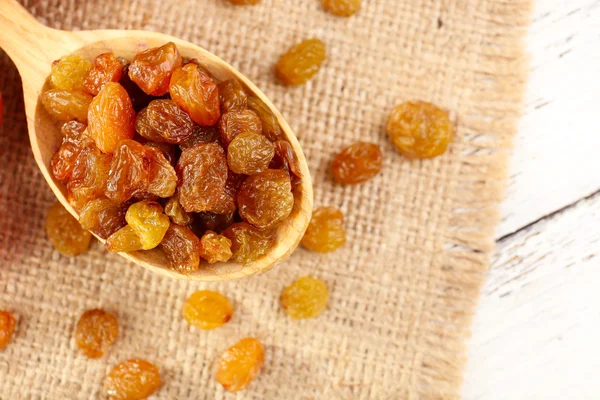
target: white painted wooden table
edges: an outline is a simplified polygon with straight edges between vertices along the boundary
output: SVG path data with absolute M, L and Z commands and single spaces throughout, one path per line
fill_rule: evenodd
M 530 82 L 526 99 L 526 110 L 521 125 L 511 166 L 511 179 L 503 209 L 503 219 L 497 234 L 498 244 L 475 322 L 463 392 L 464 400 L 600 400 L 600 69 L 600 0 L 537 0 L 533 24 L 528 39 L 528 47 L 532 57 Z

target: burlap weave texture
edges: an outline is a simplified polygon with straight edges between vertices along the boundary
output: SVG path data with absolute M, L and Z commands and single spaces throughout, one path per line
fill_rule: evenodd
M 493 244 L 493 233 L 505 183 L 507 159 L 516 130 L 526 73 L 522 39 L 529 21 L 531 0 L 364 0 L 360 13 L 346 20 L 324 12 L 319 0 L 265 0 L 256 7 L 235 7 L 222 0 L 136 0 L 130 1 L 30 0 L 23 3 L 43 23 L 61 29 L 131 28 L 161 31 L 193 42 L 224 58 L 254 81 L 273 101 L 292 126 L 305 150 L 315 187 L 315 206 L 336 205 L 345 213 L 348 243 L 335 253 L 320 255 L 300 249 L 284 265 L 269 273 L 241 281 L 216 284 L 182 282 L 156 276 L 95 245 L 88 253 L 73 259 L 54 251 L 44 234 L 44 217 L 54 198 L 35 165 L 28 142 L 18 73 L 6 55 L 0 52 L 0 87 L 5 97 L 5 122 L 0 134 L 0 308 L 14 312 L 20 321 L 13 341 L 0 355 L 0 399 L 103 399 L 102 382 L 107 371 L 119 361 L 136 356 L 159 364 L 165 382 L 155 399 L 333 399 L 458 399 L 465 358 L 465 344 Z M 452 111 L 458 134 L 448 153 L 432 161 L 408 161 L 394 151 L 383 129 L 393 105 L 411 99 L 425 99 Z M 245 392 L 228 395 L 213 379 L 215 358 L 225 349 L 244 336 L 257 336 L 267 348 L 264 370 Z M 371 181 L 354 187 L 335 184 L 328 169 L 333 153 L 359 139 L 381 144 L 385 156 L 384 171 Z M 282 87 L 273 76 L 273 64 L 292 43 L 316 36 L 328 45 L 328 60 L 314 80 L 299 88 Z M 103 359 L 90 361 L 78 352 L 73 337 L 74 322 L 85 309 L 101 307 L 119 316 L 121 336 Z M 302 274 L 324 278 L 331 290 L 330 306 L 319 319 L 293 321 L 280 310 L 278 296 L 283 287 Z M 190 328 L 179 313 L 185 297 L 201 287 L 221 291 L 235 303 L 235 317 L 223 328 L 207 332 Z

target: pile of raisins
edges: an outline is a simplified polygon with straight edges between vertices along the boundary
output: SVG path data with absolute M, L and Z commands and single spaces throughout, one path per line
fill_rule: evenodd
M 247 263 L 263 256 L 273 245 L 275 230 L 289 217 L 294 205 L 294 189 L 302 177 L 296 154 L 283 136 L 276 118 L 262 101 L 249 95 L 235 78 L 220 82 L 194 61 L 184 61 L 174 43 L 140 52 L 129 62 L 110 53 L 101 54 L 91 62 L 75 55 L 64 57 L 53 64 L 49 82 L 51 88 L 42 94 L 41 101 L 46 110 L 61 124 L 62 143 L 51 162 L 51 169 L 55 178 L 65 183 L 70 204 L 79 212 L 81 226 L 106 240 L 105 248 L 115 253 L 161 249 L 173 269 L 183 273 L 196 272 L 202 263 L 232 262 Z M 76 255 L 87 249 L 90 239 L 59 205 L 49 214 L 47 225 L 48 235 L 59 250 L 65 254 Z

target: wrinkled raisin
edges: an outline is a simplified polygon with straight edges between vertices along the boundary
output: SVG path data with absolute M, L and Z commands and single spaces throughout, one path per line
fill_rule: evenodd
M 200 143 L 210 143 L 218 141 L 219 133 L 216 127 L 204 127 L 196 125 L 193 133 L 191 137 L 187 140 L 179 145 L 182 150 L 192 147 Z
M 143 246 L 142 246 L 140 237 L 136 233 L 130 225 L 126 225 L 120 229 L 115 232 L 107 238 L 105 243 L 105 247 L 108 251 L 115 252 L 131 252 L 135 251 L 142 250 Z
M 212 126 L 217 122 L 220 116 L 219 96 L 217 86 L 211 77 L 199 69 L 197 65 L 191 63 L 175 70 L 171 78 L 169 90 L 171 97 L 183 110 L 189 114 L 193 121 L 202 126 Z
M 240 263 L 247 263 L 255 260 L 263 256 L 269 251 L 273 244 L 274 240 L 271 232 L 259 230 L 246 223 L 235 223 L 223 231 L 222 235 L 228 238 L 232 241 L 231 249 L 233 254 L 231 260 Z
M 291 191 L 291 184 L 289 175 L 284 170 L 266 170 L 258 174 L 250 176 L 243 183 L 238 194 L 238 204 L 240 216 L 246 221 L 259 228 L 267 228 L 274 227 L 288 217 L 292 210 L 294 202 L 294 197 Z
M 88 110 L 93 99 L 90 95 L 82 91 L 68 91 L 57 89 L 52 89 L 45 92 L 41 95 L 41 100 L 42 104 L 46 110 L 51 116 L 60 121 L 69 121 L 75 119 L 81 122 L 86 122 L 88 118 Z
M 279 60 L 276 67 L 277 73 L 282 82 L 289 85 L 302 85 L 314 77 L 319 70 L 326 57 L 326 47 L 324 43 L 318 39 L 308 39 L 290 48 Z
M 46 221 L 46 233 L 51 242 L 56 249 L 63 254 L 71 256 L 75 256 L 87 251 L 89 247 L 91 238 L 91 233 L 82 227 L 78 221 L 64 208 L 60 202 L 56 202 L 49 210 Z
M 247 96 L 241 84 L 235 79 L 230 79 L 220 83 L 218 87 L 220 102 L 221 113 L 223 114 L 230 111 L 244 111 L 247 107 Z
M 200 261 L 199 248 L 199 239 L 191 230 L 186 227 L 180 226 L 176 224 L 171 224 L 162 241 L 160 247 L 167 258 L 172 268 L 181 273 L 190 273 L 198 270 Z
M 291 144 L 283 140 L 279 140 L 273 143 L 274 147 L 274 156 L 270 164 L 269 168 L 274 169 L 283 169 L 289 173 L 292 183 L 295 185 L 301 182 L 302 175 L 298 158 Z
M 69 55 L 53 62 L 49 79 L 51 84 L 58 89 L 70 91 L 77 90 L 84 90 L 84 80 L 86 75 L 92 64 L 88 61 L 77 55 Z
M 237 174 L 229 170 L 224 190 L 216 202 L 211 208 L 210 211 L 219 214 L 226 214 L 234 212 L 237 208 L 237 196 L 240 188 L 246 177 L 245 175 Z
M 312 218 L 301 242 L 304 247 L 314 251 L 323 253 L 332 251 L 340 247 L 345 243 L 346 237 L 342 212 L 333 207 L 321 207 L 313 211 Z
M 248 108 L 254 112 L 260 119 L 262 127 L 262 133 L 270 140 L 274 142 L 280 139 L 282 134 L 281 128 L 276 117 L 263 101 L 262 101 L 256 97 L 249 97 L 247 101 L 248 103 Z
M 163 238 L 170 224 L 169 217 L 163 213 L 163 208 L 159 203 L 152 201 L 144 200 L 131 205 L 127 211 L 126 216 L 126 221 L 140 239 L 142 249 L 147 250 L 151 249 L 159 245 Z
M 123 67 L 123 72 L 121 78 L 119 82 L 127 92 L 132 102 L 133 107 L 136 112 L 140 111 L 147 106 L 150 102 L 156 98 L 146 93 L 134 82 L 130 78 L 128 73 L 130 64 Z
M 334 159 L 332 163 L 332 170 L 337 181 L 344 184 L 356 184 L 364 182 L 372 178 L 380 172 L 383 162 L 383 155 L 380 147 L 371 143 L 359 142 L 343 149 Z
M 180 203 L 178 194 L 175 194 L 174 196 L 168 199 L 165 205 L 165 214 L 169 216 L 172 222 L 179 225 L 186 226 L 192 223 L 193 219 L 192 215 L 186 212 L 183 208 Z
M 54 177 L 59 180 L 68 180 L 71 176 L 72 171 L 82 148 L 91 143 L 91 139 L 85 134 L 86 125 L 74 120 L 64 124 L 61 128 L 61 132 L 63 136 L 62 144 L 51 160 L 51 167 Z
M 159 142 L 148 142 L 144 143 L 144 147 L 153 147 L 161 150 L 164 156 L 169 163 L 174 167 L 176 163 L 175 146 L 171 145 L 167 143 Z
M 118 145 L 114 153 L 106 186 L 106 197 L 118 203 L 126 201 L 134 196 L 147 190 L 149 183 L 149 175 L 151 159 L 145 147 L 139 143 L 133 140 L 122 140 Z
M 16 320 L 12 313 L 6 311 L 0 310 L 0 350 L 4 349 L 10 341 L 14 333 L 16 325 Z
M 154 100 L 144 109 L 137 115 L 135 122 L 135 128 L 138 134 L 151 141 L 158 142 L 164 142 L 174 144 L 179 144 L 189 139 L 193 135 L 195 125 L 189 115 L 180 108 L 171 100 Z
M 198 233 L 197 237 L 201 237 L 206 231 L 213 231 L 220 232 L 226 229 L 234 223 L 235 212 L 228 213 L 218 214 L 211 212 L 202 212 L 195 215 L 194 228 Z
M 259 173 L 267 169 L 274 155 L 274 146 L 266 137 L 260 134 L 246 132 L 242 132 L 234 138 L 228 147 L 227 159 L 230 170 L 236 173 L 250 175 Z
M 231 240 L 222 235 L 220 235 L 212 231 L 207 231 L 200 240 L 200 257 L 204 259 L 211 264 L 218 262 L 226 262 L 232 257 L 231 244 L 232 244 Z
M 81 150 L 73 168 L 70 179 L 67 184 L 67 189 L 69 201 L 75 208 L 79 210 L 89 201 L 103 196 L 106 186 L 107 178 L 110 169 L 112 156 L 101 152 L 92 142 Z
M 160 388 L 161 382 L 160 372 L 157 366 L 144 360 L 138 359 L 131 359 L 120 363 L 115 366 L 106 377 L 104 385 L 107 395 L 114 400 L 139 400 L 147 398 L 154 393 Z
M 218 127 L 220 134 L 221 142 L 226 148 L 237 135 L 243 132 L 261 134 L 262 130 L 262 123 L 259 117 L 253 112 L 249 110 L 245 110 L 238 112 L 233 112 L 235 111 L 224 113 L 219 121 Z
M 356 13 L 360 8 L 361 4 L 361 0 L 322 0 L 325 8 L 330 12 L 335 15 L 344 17 L 348 17 Z
M 123 87 L 119 83 L 113 82 L 108 82 L 102 88 L 99 93 L 92 101 L 89 108 L 88 117 L 88 134 L 95 141 L 98 148 L 105 153 L 110 153 L 114 152 L 120 140 L 133 138 L 135 131 L 134 123 L 135 121 L 135 114 L 129 96 Z
M 89 358 L 99 358 L 103 356 L 111 345 L 114 343 L 118 335 L 118 322 L 115 316 L 100 309 L 92 309 L 84 312 L 77 323 L 75 335 L 76 344 L 81 351 Z
M 149 183 L 147 191 L 151 194 L 163 198 L 168 198 L 174 194 L 177 186 L 177 176 L 174 167 L 165 156 L 164 152 L 156 147 L 144 145 L 147 156 L 150 158 Z
M 177 48 L 174 43 L 170 42 L 162 46 L 145 50 L 135 55 L 131 63 L 128 68 L 128 74 L 131 80 L 134 82 L 146 93 L 153 96 L 160 96 L 169 92 L 169 82 L 174 71 L 182 65 L 182 58 Z
M 197 144 L 196 146 L 183 150 L 176 168 L 179 179 L 179 187 L 180 203 L 187 212 L 198 212 L 210 210 L 220 198 L 224 190 L 228 172 L 227 164 L 224 150 L 217 143 L 209 143 L 207 144 Z
M 105 240 L 114 233 L 126 225 L 125 215 L 129 205 L 128 203 L 117 204 L 106 198 L 100 198 L 88 202 L 81 210 L 79 216 L 79 221 L 82 226 Z
M 264 351 L 261 342 L 254 338 L 244 338 L 224 352 L 219 359 L 216 375 L 216 379 L 227 391 L 236 392 L 246 388 L 257 375 L 264 361 Z
M 101 54 L 94 59 L 92 66 L 86 73 L 83 86 L 87 92 L 93 95 L 97 95 L 100 91 L 103 85 L 108 82 L 118 82 L 121 78 L 123 70 L 122 64 L 112 52 L 110 52 Z
M 301 277 L 283 290 L 280 299 L 281 304 L 285 312 L 290 316 L 298 319 L 311 318 L 315 317 L 324 311 L 327 306 L 328 300 L 328 289 L 326 283 L 318 279 L 310 277 Z
M 230 320 L 233 314 L 233 307 L 231 303 L 226 297 L 219 293 L 206 290 L 201 290 L 192 294 L 185 302 L 182 309 L 182 313 L 187 322 L 191 325 L 200 329 L 209 330 L 217 328 L 222 326 Z
M 436 157 L 444 153 L 453 137 L 454 129 L 447 112 L 430 103 L 420 101 L 403 103 L 397 106 L 390 115 L 387 124 L 387 130 L 393 143 L 403 156 L 410 158 L 419 159 Z

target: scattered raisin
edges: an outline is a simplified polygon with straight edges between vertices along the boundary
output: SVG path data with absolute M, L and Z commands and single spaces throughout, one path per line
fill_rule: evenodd
M 274 145 L 266 137 L 260 134 L 248 132 L 242 132 L 234 138 L 228 146 L 227 159 L 229 167 L 233 173 L 250 175 L 259 173 L 267 169 L 274 155 Z
M 164 208 L 165 214 L 169 216 L 172 222 L 179 225 L 184 226 L 190 225 L 193 221 L 192 215 L 186 212 L 183 208 L 180 203 L 178 194 L 175 194 L 174 196 L 168 199 L 166 203 Z
M 314 77 L 319 70 L 326 57 L 326 47 L 324 43 L 318 39 L 308 39 L 290 48 L 279 60 L 276 67 L 277 73 L 282 82 L 289 85 L 302 85 Z
M 81 150 L 73 168 L 70 179 L 67 184 L 67 189 L 69 201 L 77 210 L 81 209 L 88 201 L 102 197 L 105 191 L 108 174 L 110 169 L 112 156 L 101 152 L 92 142 Z
M 79 221 L 82 226 L 105 240 L 114 233 L 126 225 L 125 215 L 129 206 L 128 203 L 117 204 L 106 198 L 101 198 L 89 201 L 81 210 L 79 216 Z
M 259 230 L 246 223 L 235 223 L 223 231 L 222 235 L 228 238 L 232 241 L 231 249 L 233 254 L 230 261 L 241 263 L 247 263 L 255 260 L 263 256 L 269 251 L 273 244 L 274 240 L 271 232 Z
M 361 4 L 361 0 L 322 0 L 325 8 L 330 12 L 335 15 L 344 17 L 348 17 L 356 13 L 360 8 Z
M 290 316 L 297 319 L 312 318 L 317 316 L 324 311 L 327 306 L 328 300 L 328 289 L 326 283 L 318 279 L 310 277 L 301 277 L 283 290 L 280 299 L 281 304 L 285 312 Z
M 182 58 L 177 48 L 174 43 L 170 42 L 162 46 L 145 50 L 135 55 L 132 62 L 128 68 L 128 74 L 130 79 L 134 82 L 146 93 L 153 96 L 161 96 L 169 92 L 169 82 L 174 71 L 182 65 Z
M 54 88 L 68 91 L 79 90 L 84 90 L 84 80 L 86 75 L 92 64 L 88 61 L 77 55 L 69 55 L 53 62 L 49 79 Z
M 207 231 L 200 240 L 200 257 L 206 260 L 210 264 L 218 262 L 226 262 L 232 257 L 231 244 L 232 244 L 231 240 L 222 235 L 220 235 L 212 231 Z
M 84 312 L 77 323 L 75 335 L 76 343 L 79 349 L 89 358 L 99 358 L 103 356 L 111 345 L 115 342 L 118 334 L 118 322 L 115 316 L 100 309 L 92 309 Z
M 86 122 L 88 118 L 88 110 L 93 99 L 90 95 L 82 91 L 69 91 L 57 89 L 52 89 L 45 92 L 41 95 L 41 100 L 42 104 L 46 110 L 51 116 L 60 121 L 69 121 L 75 119 L 81 122 Z
M 274 142 L 280 139 L 282 134 L 281 128 L 276 116 L 272 112 L 263 101 L 255 97 L 249 97 L 247 101 L 248 103 L 248 108 L 254 112 L 258 116 L 261 121 L 262 129 L 262 133 L 270 140 Z
M 105 243 L 105 247 L 108 251 L 115 252 L 131 252 L 135 251 L 142 250 L 143 246 L 142 246 L 140 237 L 136 233 L 130 225 L 127 225 L 122 228 L 118 230 L 108 237 Z
M 346 237 L 342 212 L 333 207 L 321 207 L 313 211 L 312 218 L 301 242 L 304 247 L 314 251 L 323 253 L 332 251 L 340 247 L 345 243 Z
M 430 103 L 420 101 L 403 103 L 397 106 L 390 115 L 387 124 L 387 130 L 393 143 L 403 156 L 408 158 L 419 159 L 436 157 L 444 153 L 453 137 L 454 129 L 447 112 Z
M 154 100 L 144 109 L 137 115 L 135 122 L 135 128 L 138 134 L 151 141 L 178 144 L 188 140 L 193 134 L 195 125 L 189 115 L 180 108 L 171 100 Z
M 0 350 L 4 349 L 10 341 L 14 333 L 16 325 L 16 320 L 12 313 L 6 311 L 0 310 Z
M 240 216 L 246 221 L 255 226 L 262 229 L 274 227 L 288 217 L 292 210 L 294 202 L 294 197 L 291 191 L 291 184 L 289 175 L 284 170 L 275 170 L 269 169 L 255 175 L 250 176 L 245 180 L 240 189 L 238 196 L 238 204 Z
M 46 233 L 55 248 L 64 255 L 75 256 L 87 251 L 89 247 L 91 238 L 91 233 L 82 227 L 78 221 L 64 208 L 60 202 L 56 202 L 49 210 L 46 221 Z
M 140 239 L 142 249 L 147 250 L 151 249 L 159 245 L 163 238 L 170 224 L 169 217 L 163 213 L 163 208 L 159 203 L 152 201 L 144 200 L 131 205 L 127 211 L 126 216 L 126 221 Z
M 270 164 L 269 168 L 274 169 L 282 169 L 288 172 L 293 185 L 300 183 L 302 175 L 298 158 L 291 144 L 288 142 L 282 140 L 278 140 L 273 143 L 274 147 L 274 156 Z
M 122 64 L 112 52 L 109 52 L 98 55 L 94 60 L 91 68 L 88 70 L 83 83 L 85 90 L 92 95 L 97 95 L 100 91 L 103 85 L 108 82 L 118 82 L 121 78 L 123 70 Z
M 245 110 L 247 107 L 247 96 L 241 84 L 235 79 L 230 79 L 220 83 L 218 86 L 221 113 L 223 114 L 230 111 L 236 112 Z
M 261 134 L 262 130 L 262 123 L 259 117 L 253 112 L 249 110 L 244 110 L 239 112 L 235 112 L 233 111 L 223 114 L 219 121 L 218 128 L 220 133 L 221 141 L 224 147 L 227 147 L 234 138 L 239 134 L 243 132 Z
M 222 326 L 230 320 L 233 314 L 233 307 L 231 303 L 226 297 L 219 293 L 212 291 L 202 290 L 194 293 L 187 299 L 182 308 L 182 313 L 187 322 L 193 326 L 205 330 L 211 330 Z
M 200 70 L 196 64 L 190 63 L 174 71 L 170 81 L 169 91 L 172 99 L 191 117 L 193 121 L 202 126 L 212 126 L 217 122 L 220 116 L 219 95 L 217 86 L 211 77 L 204 72 Z
M 157 366 L 144 360 L 138 359 L 130 359 L 116 365 L 106 377 L 104 384 L 107 394 L 111 399 L 118 400 L 140 400 L 148 397 L 154 393 L 160 388 L 161 382 L 160 372 Z
M 362 183 L 372 178 L 380 172 L 383 162 L 383 155 L 380 147 L 375 144 L 363 142 L 359 142 L 343 149 L 335 158 L 332 163 L 332 170 L 337 181 L 344 184 L 355 184 Z
M 199 239 L 191 230 L 186 227 L 180 226 L 176 224 L 171 224 L 164 237 L 160 245 L 172 268 L 181 273 L 190 273 L 198 270 L 200 261 L 199 248 Z
M 216 375 L 216 379 L 227 391 L 236 392 L 246 388 L 257 375 L 264 361 L 264 351 L 261 342 L 254 338 L 244 338 L 224 352 L 219 359 Z

